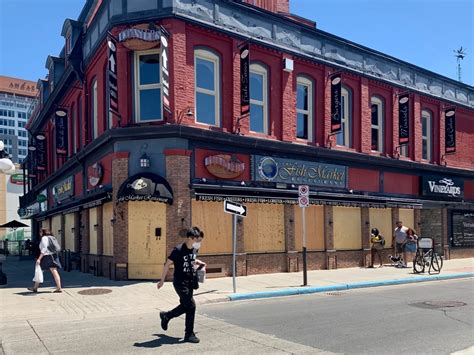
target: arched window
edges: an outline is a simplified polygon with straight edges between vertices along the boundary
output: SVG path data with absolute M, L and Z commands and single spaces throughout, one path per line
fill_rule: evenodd
M 296 110 L 297 112 L 297 128 L 296 132 L 297 138 L 305 139 L 310 141 L 314 138 L 312 137 L 313 129 L 313 85 L 312 81 L 304 77 L 298 77 L 297 80 Z
M 134 56 L 135 68 L 135 120 L 138 122 L 147 122 L 151 121 L 162 120 L 162 102 L 160 62 L 160 52 L 156 50 L 148 50 L 146 51 L 136 51 Z
M 196 120 L 197 122 L 211 125 L 220 126 L 220 60 L 218 56 L 209 50 L 200 49 L 196 49 L 194 53 L 195 77 L 195 91 L 196 113 Z
M 371 150 L 374 151 L 383 152 L 384 148 L 384 108 L 383 101 L 378 97 L 373 96 L 371 99 Z
M 250 131 L 261 133 L 268 134 L 268 75 L 267 70 L 262 65 L 256 64 L 251 64 L 250 67 Z
M 351 141 L 352 131 L 352 94 L 351 90 L 343 86 L 341 92 L 341 104 L 342 112 L 341 121 L 342 127 L 340 132 L 336 134 L 336 139 L 337 145 L 348 147 L 351 147 L 352 143 Z
M 432 115 L 428 110 L 423 110 L 422 113 L 422 159 L 429 161 L 431 161 L 432 157 Z
M 94 139 L 98 137 L 98 96 L 97 83 L 97 79 L 94 79 L 91 85 L 91 108 L 92 130 L 92 139 Z

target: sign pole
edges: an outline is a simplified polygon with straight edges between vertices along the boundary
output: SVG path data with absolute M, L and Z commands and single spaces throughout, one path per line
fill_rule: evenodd
M 238 215 L 234 214 L 232 215 L 233 221 L 233 229 L 232 233 L 233 241 L 233 254 L 232 263 L 233 283 L 233 292 L 236 293 L 236 252 L 237 238 L 236 234 L 237 224 L 237 216 Z
M 304 286 L 307 286 L 307 267 L 306 248 L 306 229 L 305 216 L 305 212 L 306 208 L 302 206 L 302 219 L 303 239 L 303 282 Z

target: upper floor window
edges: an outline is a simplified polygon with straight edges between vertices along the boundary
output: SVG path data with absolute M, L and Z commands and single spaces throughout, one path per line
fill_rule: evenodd
M 135 52 L 135 113 L 137 122 L 144 122 L 149 121 L 162 120 L 162 99 L 161 86 L 160 63 L 160 53 L 155 50 L 147 50 L 149 51 Z
M 352 123 L 352 94 L 350 90 L 343 86 L 341 90 L 341 123 L 342 127 L 340 132 L 336 134 L 336 139 L 337 145 L 348 147 L 351 147 Z
M 91 108 L 92 130 L 92 138 L 94 139 L 98 137 L 98 94 L 97 81 L 98 80 L 94 79 L 91 86 Z
M 422 113 L 422 159 L 426 160 L 431 161 L 432 155 L 432 116 L 429 111 L 423 110 Z
M 297 77 L 297 96 L 296 100 L 297 108 L 297 138 L 312 140 L 313 123 L 313 87 L 312 83 L 309 79 L 302 77 Z
M 196 49 L 194 58 L 195 70 L 195 91 L 196 113 L 196 122 L 219 126 L 220 124 L 220 92 L 219 88 L 220 68 L 220 64 L 219 57 L 213 53 L 209 51 L 201 49 Z
M 268 134 L 268 78 L 267 70 L 262 66 L 258 64 L 251 64 L 250 67 L 250 131 Z
M 384 146 L 384 139 L 383 141 L 384 133 L 384 107 L 383 103 L 381 99 L 377 97 L 372 97 L 371 100 L 371 150 L 374 151 L 383 152 Z

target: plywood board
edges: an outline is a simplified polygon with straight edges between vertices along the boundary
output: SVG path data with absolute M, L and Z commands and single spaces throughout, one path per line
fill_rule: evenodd
M 244 220 L 244 248 L 246 253 L 257 252 L 278 252 L 285 251 L 284 215 L 284 206 L 276 204 L 267 204 L 247 203 L 247 216 Z
M 155 279 L 160 278 L 166 258 L 166 211 L 167 205 L 163 203 L 144 201 L 136 201 L 132 202 L 128 202 L 128 223 L 129 227 L 128 244 L 128 277 L 132 279 Z M 161 237 L 155 236 L 155 228 L 161 228 Z
M 305 212 L 306 228 L 306 244 L 307 250 L 325 250 L 324 239 L 324 207 L 311 205 L 312 206 L 307 207 Z M 296 250 L 302 250 L 303 245 L 302 240 L 303 229 L 302 220 L 302 210 L 304 210 L 296 205 L 294 206 L 295 212 L 294 217 L 295 229 L 295 242 Z
M 64 233 L 65 237 L 65 244 L 63 248 L 66 249 L 70 249 L 71 251 L 75 251 L 74 248 L 75 243 L 74 242 L 75 238 L 74 234 L 75 234 L 74 228 L 75 228 L 75 213 L 65 214 L 65 229 Z
M 88 210 L 89 214 L 89 236 L 90 240 L 89 251 L 90 254 L 97 254 L 98 247 L 97 243 L 98 243 L 97 233 L 98 227 L 99 229 L 97 218 L 97 208 L 93 207 Z
M 207 254 L 215 254 L 232 253 L 232 216 L 229 214 L 224 212 L 224 202 L 214 202 L 198 201 L 192 200 L 192 225 L 200 228 L 206 234 L 199 252 L 200 255 Z
M 385 243 L 385 248 L 390 248 L 392 243 L 392 239 L 394 227 L 392 224 L 392 219 L 391 215 L 393 211 L 389 208 L 385 209 L 369 208 L 370 227 L 369 232 L 373 228 L 377 228 L 382 236 L 384 236 L 386 244 Z M 370 235 L 366 237 L 370 239 Z
M 62 215 L 60 214 L 52 217 L 51 222 L 51 233 L 59 240 L 61 240 L 61 232 L 62 234 L 61 225 L 61 219 Z
M 412 209 L 399 209 L 399 220 L 402 221 L 404 226 L 417 230 L 416 229 L 414 225 L 414 210 Z
M 336 250 L 359 250 L 362 248 L 361 233 L 361 213 L 360 208 L 346 207 L 333 207 L 333 214 L 334 238 L 334 246 Z
M 103 205 L 103 218 L 102 222 L 103 230 L 103 254 L 106 255 L 113 256 L 113 229 L 111 221 L 113 218 L 113 204 L 114 203 L 110 202 Z

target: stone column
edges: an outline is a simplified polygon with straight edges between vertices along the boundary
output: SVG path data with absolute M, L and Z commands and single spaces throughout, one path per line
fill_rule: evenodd
M 112 278 L 116 280 L 124 280 L 128 279 L 128 237 L 129 233 L 128 228 L 128 202 L 117 203 L 117 194 L 120 187 L 124 181 L 128 178 L 129 158 L 129 152 L 115 152 L 112 157 L 112 178 L 113 202 L 114 210 L 113 214 L 115 221 L 113 228 L 113 263 Z
M 80 245 L 81 263 L 81 272 L 89 272 L 89 263 L 90 243 L 89 222 L 90 224 L 89 217 L 89 213 L 88 208 L 84 210 L 80 211 L 80 219 L 79 232 L 81 241 Z
M 285 224 L 284 222 L 285 230 L 285 240 L 288 263 L 287 272 L 298 272 L 298 251 L 296 250 L 295 231 L 295 205 L 284 205 L 284 216 Z
M 361 207 L 361 243 L 363 250 L 363 261 L 362 265 L 367 266 L 371 265 L 371 256 L 370 233 L 370 217 L 369 208 L 365 207 Z
M 450 242 L 448 234 L 448 216 L 449 216 L 447 208 L 443 208 L 441 211 L 441 237 L 444 254 L 444 259 L 449 261 L 450 257 Z

